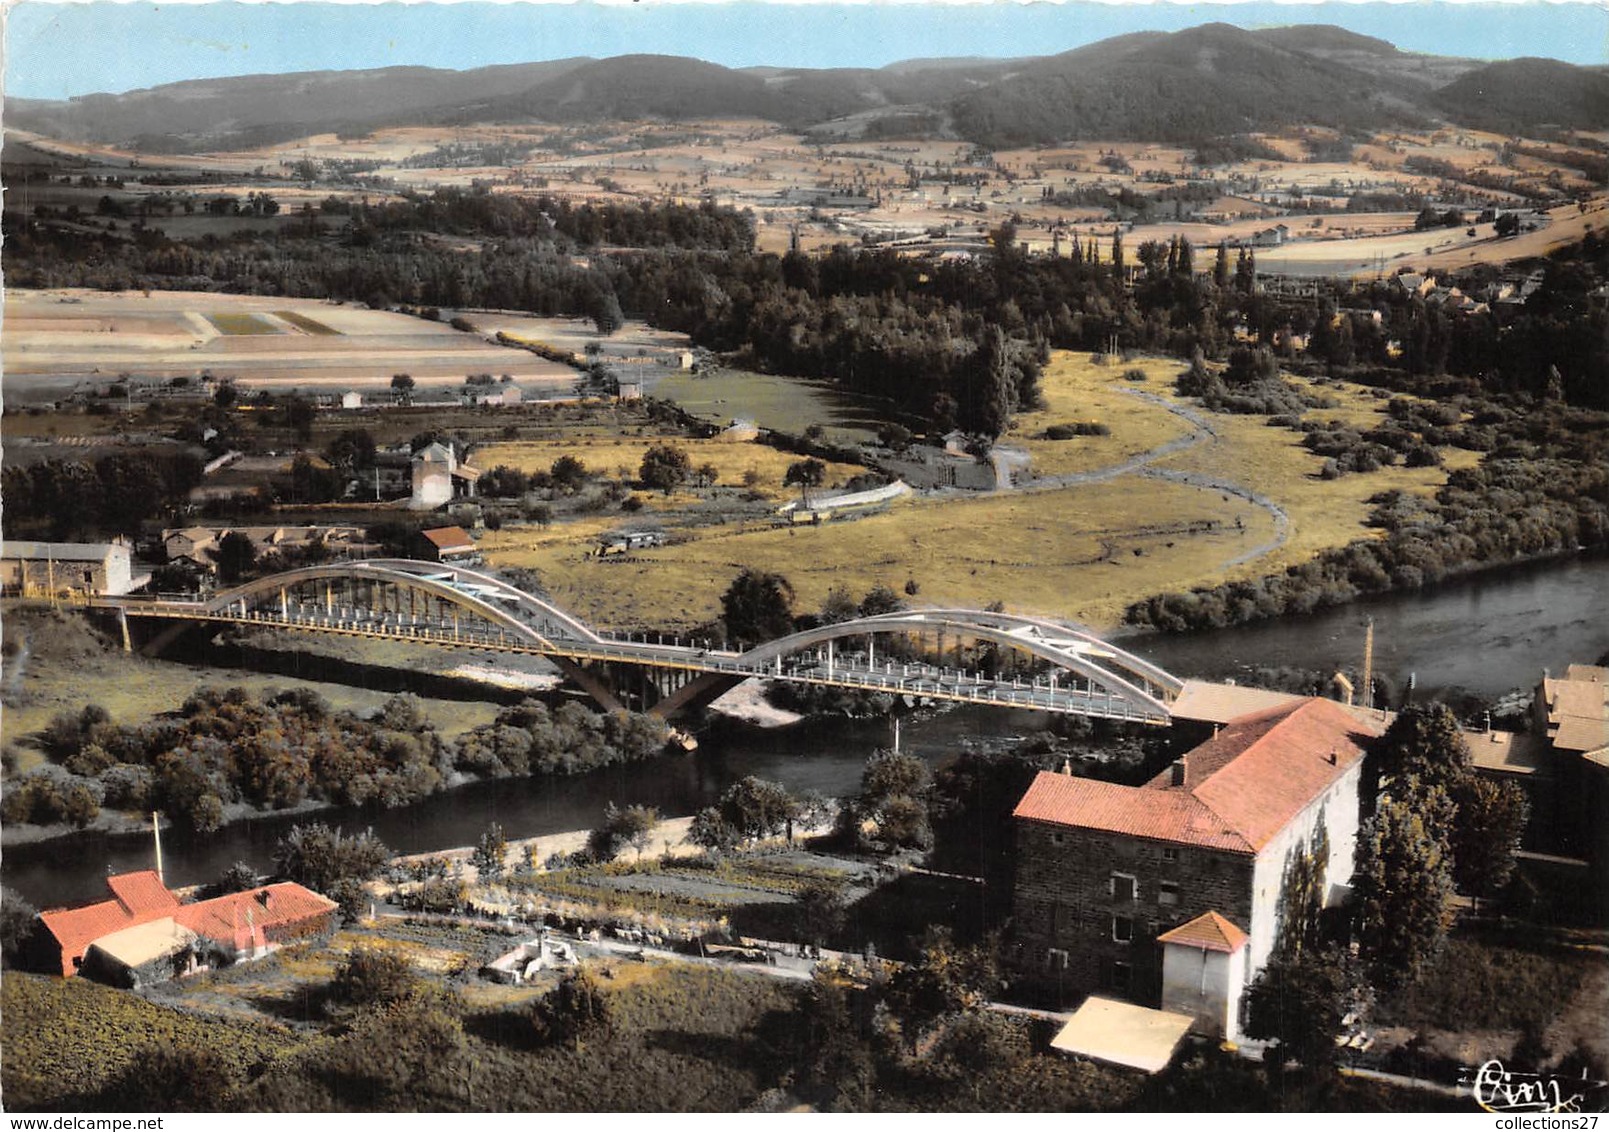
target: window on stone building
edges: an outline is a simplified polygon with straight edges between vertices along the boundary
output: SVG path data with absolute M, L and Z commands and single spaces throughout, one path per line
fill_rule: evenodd
M 1172 882 L 1160 882 L 1158 896 L 1158 904 L 1166 906 L 1177 905 L 1179 898 L 1179 884 Z
M 1135 901 L 1138 897 L 1137 881 L 1134 875 L 1122 873 L 1112 873 L 1110 883 L 1111 895 L 1118 901 Z
M 1113 941 L 1121 943 L 1129 943 L 1133 940 L 1134 922 L 1131 917 L 1122 916 L 1112 916 L 1111 931 Z
M 1117 962 L 1112 965 L 1111 974 L 1111 981 L 1114 989 L 1125 993 L 1129 991 L 1132 983 L 1132 969 L 1130 964 L 1123 962 Z
M 1047 950 L 1046 967 L 1053 971 L 1064 971 L 1068 969 L 1070 961 L 1069 953 L 1064 949 L 1052 948 Z
M 1065 834 L 1058 832 L 1053 832 L 1050 836 L 1053 844 L 1060 845 L 1065 843 Z
M 1162 850 L 1162 861 L 1171 863 L 1179 860 L 1179 851 L 1177 847 L 1164 847 Z

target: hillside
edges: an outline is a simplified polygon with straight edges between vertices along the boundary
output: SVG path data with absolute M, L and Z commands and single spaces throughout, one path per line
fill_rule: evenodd
M 1508 131 L 1542 123 L 1592 127 L 1609 121 L 1609 71 L 1534 58 L 1498 63 L 1403 53 L 1387 42 L 1328 26 L 1301 26 L 1249 31 L 1218 22 L 1175 33 L 1138 32 L 1038 59 L 914 59 L 877 69 L 729 68 L 689 58 L 654 55 L 570 59 L 456 71 L 416 67 L 193 80 L 122 94 L 97 94 L 62 102 L 7 99 L 5 109 L 9 124 L 63 140 L 135 145 L 150 152 L 244 148 L 321 132 L 359 134 L 387 126 L 482 122 L 581 122 L 629 119 L 764 118 L 798 131 L 833 123 L 852 132 L 884 114 L 923 130 L 950 132 L 991 147 L 1099 138 L 1182 142 L 1301 124 L 1364 128 L 1421 125 L 1438 118 Z
M 1014 76 L 957 100 L 951 105 L 957 130 L 973 140 L 993 146 L 1037 144 L 1072 138 L 1130 138 L 1142 140 L 1184 141 L 1304 122 L 1341 127 L 1413 122 L 1420 116 L 1402 96 L 1354 69 L 1281 46 L 1229 25 L 1214 24 L 1165 36 L 1125 37 L 1033 63 Z
M 1494 63 L 1474 69 L 1437 91 L 1432 102 L 1442 113 L 1465 124 L 1502 132 L 1517 131 L 1538 123 L 1585 129 L 1602 129 L 1609 120 L 1609 68 L 1585 68 L 1541 58 L 1524 58 Z

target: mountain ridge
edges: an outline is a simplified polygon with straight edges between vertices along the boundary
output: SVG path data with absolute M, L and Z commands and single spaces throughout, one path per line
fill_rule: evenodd
M 644 54 L 498 65 L 462 71 L 410 66 L 184 80 L 120 94 L 90 94 L 60 102 L 6 98 L 6 116 L 11 125 L 67 141 L 124 144 L 183 152 L 266 144 L 316 133 L 364 133 L 389 126 L 476 122 L 513 123 L 753 117 L 803 131 L 833 123 L 874 123 L 884 114 L 994 148 L 1083 139 L 1189 142 L 1215 136 L 1309 124 L 1351 129 L 1425 125 L 1437 120 L 1512 131 L 1536 124 L 1587 125 L 1609 121 L 1609 69 L 1533 59 L 1486 61 L 1404 53 L 1388 42 L 1327 24 L 1249 30 L 1218 21 L 1177 32 L 1135 32 L 1043 57 L 910 59 L 875 68 L 728 67 L 680 56 Z

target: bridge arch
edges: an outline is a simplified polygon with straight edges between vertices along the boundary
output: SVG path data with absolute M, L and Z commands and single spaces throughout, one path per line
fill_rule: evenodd
M 199 604 L 203 613 L 222 616 L 237 610 L 241 613 L 275 603 L 286 609 L 292 593 L 312 588 L 315 607 L 319 602 L 318 583 L 323 582 L 322 602 L 329 617 L 336 616 L 335 586 L 363 583 L 425 598 L 427 610 L 431 599 L 512 636 L 518 642 L 546 651 L 554 648 L 556 640 L 598 641 L 598 634 L 565 612 L 494 577 L 464 568 L 403 560 L 363 560 L 322 564 L 298 568 L 257 579 L 214 594 Z M 364 608 L 363 618 L 372 620 L 375 609 Z M 401 616 L 401 601 L 397 597 L 395 614 Z
M 1083 630 L 1046 620 L 984 611 L 943 609 L 903 611 L 821 626 L 764 643 L 740 655 L 738 662 L 746 667 L 777 665 L 788 655 L 842 640 L 931 633 L 942 633 L 994 643 L 1047 662 L 1087 683 L 1089 689 L 1128 704 L 1139 714 L 1163 721 L 1171 717 L 1171 704 L 1184 684 L 1162 669 Z

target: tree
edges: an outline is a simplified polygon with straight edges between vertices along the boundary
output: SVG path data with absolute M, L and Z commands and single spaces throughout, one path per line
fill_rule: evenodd
M 487 880 L 496 880 L 504 874 L 507 851 L 507 842 L 502 826 L 494 821 L 482 834 L 471 857 L 471 862 L 476 868 L 480 877 Z
M 1511 876 L 1528 819 L 1529 807 L 1524 790 L 1511 782 L 1495 781 L 1470 772 L 1453 788 L 1452 797 L 1458 811 L 1451 838 L 1454 878 L 1459 889 L 1476 900 L 1492 897 L 1502 891 Z
M 1456 717 L 1446 705 L 1437 702 L 1423 705 L 1411 705 L 1399 713 L 1385 733 L 1372 747 L 1369 756 L 1374 765 L 1373 773 L 1368 776 L 1376 793 L 1410 777 L 1416 778 L 1422 786 L 1451 790 L 1470 772 L 1472 757 Z
M 369 831 L 349 837 L 321 822 L 305 826 L 297 825 L 277 843 L 274 852 L 275 867 L 283 875 L 314 890 L 330 894 L 340 881 L 360 882 L 374 877 L 390 857 L 390 851 Z
M 933 838 L 925 800 L 931 786 L 931 776 L 927 763 L 907 753 L 881 749 L 869 757 L 863 769 L 861 791 L 850 814 L 858 829 L 863 822 L 870 821 L 875 829 L 874 837 L 889 848 L 916 848 L 924 851 L 932 847 Z
M 657 809 L 641 805 L 633 805 L 620 809 L 611 802 L 607 804 L 602 824 L 589 833 L 587 846 L 590 853 L 596 860 L 607 862 L 616 858 L 623 847 L 631 846 L 639 857 L 649 843 L 653 831 L 660 821 Z
M 859 616 L 859 607 L 846 588 L 841 585 L 836 585 L 830 588 L 818 616 L 819 623 L 825 625 L 838 624 L 852 620 Z
M 421 984 L 408 958 L 400 952 L 371 946 L 359 946 L 350 951 L 337 967 L 329 987 L 332 1000 L 343 1005 L 358 1007 L 387 1005 L 403 1001 L 416 993 Z
M 398 403 L 406 405 L 411 404 L 413 391 L 417 384 L 410 374 L 404 373 L 397 373 L 392 376 L 390 384 L 395 399 Z
M 222 874 L 216 885 L 221 895 L 249 890 L 258 886 L 258 875 L 256 869 L 247 862 L 237 861 Z
M 1442 949 L 1450 921 L 1449 901 L 1453 890 L 1450 854 L 1440 832 L 1450 824 L 1453 805 L 1441 788 L 1419 788 L 1403 791 L 1404 801 L 1389 793 L 1381 797 L 1371 818 L 1359 833 L 1357 869 L 1352 883 L 1357 896 L 1357 934 L 1360 950 L 1375 985 L 1389 990 L 1412 980 Z
M 221 1047 L 191 1043 L 173 1044 L 171 1039 L 133 1051 L 131 1064 L 106 1090 L 107 1103 L 118 1110 L 132 1112 L 217 1112 L 238 1082 L 238 1069 Z
M 929 927 L 917 961 L 900 969 L 889 982 L 885 1001 L 890 1011 L 900 1022 L 908 1042 L 914 1047 L 923 1033 L 941 1019 L 979 1010 L 999 988 L 998 966 L 991 949 L 985 946 L 958 947 L 947 928 Z
M 736 841 L 761 839 L 777 835 L 788 828 L 797 815 L 797 802 L 782 785 L 753 776 L 748 776 L 724 791 L 716 807 L 720 821 L 734 833 Z
M 14 963 L 36 926 L 37 910 L 19 894 L 9 887 L 0 886 L 0 956 L 7 965 Z
M 568 1044 L 578 1051 L 586 1040 L 606 1038 L 614 1026 L 612 1005 L 592 974 L 585 968 L 572 968 L 565 973 L 556 987 L 533 1005 L 532 1022 L 539 1039 L 556 1044 Z
M 821 486 L 825 478 L 825 464 L 817 459 L 811 458 L 790 464 L 784 476 L 784 486 L 798 486 L 801 491 L 801 499 L 805 507 L 810 507 L 810 489 Z
M 554 485 L 567 492 L 575 492 L 586 482 L 589 474 L 583 462 L 576 457 L 566 454 L 558 458 L 551 467 L 550 474 Z
M 1293 1057 L 1311 1072 L 1333 1069 L 1338 1055 L 1337 1037 L 1342 1033 L 1346 1016 L 1359 1011 L 1361 980 L 1349 955 L 1343 947 L 1320 950 L 1309 949 L 1298 955 L 1278 953 L 1247 991 L 1246 1033 L 1251 1037 L 1276 1043 L 1263 1056 L 1275 1069 Z
M 847 917 L 847 908 L 842 885 L 829 880 L 821 879 L 807 882 L 795 896 L 798 935 L 803 941 L 820 948 L 842 929 Z
M 793 589 L 786 579 L 778 575 L 747 568 L 735 578 L 722 598 L 722 618 L 729 641 L 744 648 L 787 635 L 793 631 L 792 603 Z
M 370 468 L 374 465 L 376 448 L 371 435 L 365 429 L 347 429 L 338 434 L 326 449 L 326 455 L 331 464 L 348 472 L 356 472 Z
M 860 603 L 859 614 L 864 617 L 871 617 L 904 611 L 906 603 L 888 586 L 879 584 L 867 592 Z
M 238 531 L 229 531 L 220 539 L 216 555 L 216 564 L 220 581 L 230 585 L 237 583 L 251 570 L 256 560 L 256 548 L 250 537 Z
M 667 495 L 691 477 L 691 462 L 686 450 L 666 443 L 649 447 L 642 460 L 639 471 L 639 479 L 646 488 L 662 490 Z

